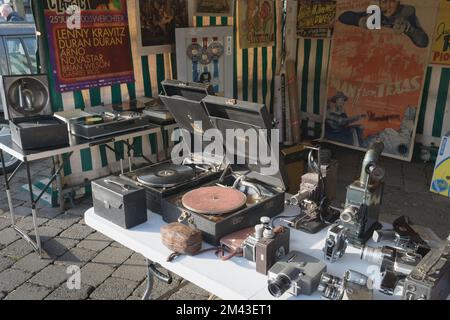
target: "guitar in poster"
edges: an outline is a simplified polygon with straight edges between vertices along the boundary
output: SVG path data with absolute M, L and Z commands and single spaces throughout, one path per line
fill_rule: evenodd
M 380 0 L 382 30 L 368 30 L 367 25 L 368 16 L 367 9 L 374 2 L 370 0 L 337 0 L 337 20 L 335 26 L 329 74 L 328 101 L 324 124 L 324 137 L 328 142 L 363 150 L 367 148 L 375 141 L 382 141 L 385 145 L 385 155 L 403 160 L 411 160 L 426 68 L 430 51 L 431 42 L 437 11 L 437 2 L 429 0 L 425 7 L 422 0 Z
M 66 92 L 130 82 L 134 81 L 127 13 L 126 0 L 87 0 L 79 2 L 81 24 L 79 28 L 69 28 L 67 23 L 69 16 L 66 12 L 68 5 L 66 0 L 49 0 L 44 2 L 44 11 L 52 71 L 55 78 L 56 90 L 60 92 Z
M 239 38 L 240 48 L 270 47 L 275 45 L 275 15 L 274 0 L 238 0 Z

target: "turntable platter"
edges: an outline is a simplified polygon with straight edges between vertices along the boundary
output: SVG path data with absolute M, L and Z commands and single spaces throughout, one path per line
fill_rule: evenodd
M 188 166 L 177 165 L 171 164 L 166 164 L 162 165 L 158 165 L 153 168 L 149 168 L 141 173 L 142 174 L 137 177 L 137 181 L 142 184 L 146 186 L 161 188 L 169 188 L 192 179 L 195 177 L 195 170 Z
M 247 201 L 247 196 L 238 190 L 215 186 L 216 187 L 205 187 L 194 190 L 185 194 L 182 199 L 182 203 L 185 208 L 199 214 L 212 215 L 222 215 L 235 212 L 244 207 Z

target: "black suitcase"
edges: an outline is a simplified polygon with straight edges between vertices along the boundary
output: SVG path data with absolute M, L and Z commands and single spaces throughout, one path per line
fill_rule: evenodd
M 92 182 L 92 189 L 94 209 L 96 214 L 126 229 L 130 229 L 147 221 L 147 215 L 145 191 L 141 188 L 134 185 L 129 184 L 118 177 L 112 176 Z

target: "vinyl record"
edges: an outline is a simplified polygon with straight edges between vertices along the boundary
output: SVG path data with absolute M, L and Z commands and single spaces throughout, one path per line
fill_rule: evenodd
M 211 215 L 223 215 L 235 212 L 244 207 L 247 201 L 247 196 L 243 193 L 237 190 L 218 186 L 212 187 L 205 187 L 194 190 L 187 193 L 183 196 L 182 201 L 183 206 L 187 209 L 200 214 Z
M 137 179 L 138 182 L 146 186 L 162 188 L 169 188 L 192 179 L 195 177 L 195 173 L 194 169 L 188 166 L 177 165 L 171 164 L 162 164 L 149 168 L 143 172 Z

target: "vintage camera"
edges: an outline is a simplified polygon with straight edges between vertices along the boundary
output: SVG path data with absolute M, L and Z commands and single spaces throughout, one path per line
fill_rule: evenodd
M 302 253 L 293 251 L 278 262 L 269 270 L 268 277 L 268 289 L 271 295 L 278 298 L 287 292 L 293 296 L 297 296 L 301 294 L 306 295 L 312 295 L 317 289 L 319 285 L 321 275 L 326 272 L 327 266 L 318 259 Z
M 393 247 L 385 246 L 386 247 L 378 248 L 366 247 L 362 249 L 361 259 L 369 263 L 372 263 L 380 267 L 380 271 L 383 275 L 383 278 L 380 287 L 381 292 L 387 295 L 393 295 L 396 288 L 400 281 L 405 279 L 418 265 L 429 251 L 429 249 L 422 247 L 415 251 L 398 249 Z
M 343 279 L 335 277 L 327 273 L 323 273 L 318 290 L 323 293 L 322 298 L 326 300 L 373 300 L 373 291 L 369 287 L 370 281 L 368 277 L 358 272 L 350 270 L 345 273 Z
M 336 224 L 329 229 L 325 243 L 323 251 L 324 251 L 325 260 L 331 263 L 335 262 L 344 256 L 347 248 L 347 244 L 346 240 L 345 229 L 342 225 Z
M 336 211 L 330 208 L 330 202 L 336 198 L 338 162 L 331 159 L 331 152 L 325 149 L 308 147 L 311 151 L 308 158 L 308 173 L 302 176 L 300 191 L 287 202 L 288 205 L 300 207 L 300 215 L 291 221 L 288 221 L 290 227 L 312 234 L 315 234 L 324 229 L 328 223 L 332 223 L 336 221 L 339 215 Z M 314 153 L 318 153 L 315 159 Z
M 271 218 L 263 217 L 260 224 L 255 227 L 255 233 L 246 239 L 243 251 L 244 257 L 248 260 L 256 263 L 256 272 L 267 275 L 268 270 L 278 261 L 288 253 L 290 249 L 290 229 L 283 227 L 278 227 L 273 229 L 269 225 Z
M 348 187 L 345 208 L 340 217 L 341 224 L 346 230 L 347 241 L 351 244 L 356 245 L 364 245 L 372 236 L 374 231 L 382 227 L 378 221 L 383 197 L 385 170 L 378 165 L 379 159 L 384 149 L 384 144 L 380 142 L 376 142 L 367 152 L 362 167 L 360 178 Z
M 384 241 L 392 242 L 394 246 L 402 249 L 409 250 L 416 250 L 420 246 L 427 246 L 427 244 L 415 230 L 411 226 L 407 218 L 408 217 L 403 216 L 394 221 L 392 230 L 378 230 L 374 232 L 373 236 L 373 240 L 377 243 Z
M 405 280 L 403 295 L 403 300 L 446 300 L 450 293 L 450 235 L 445 244 L 440 248 L 431 250 Z

